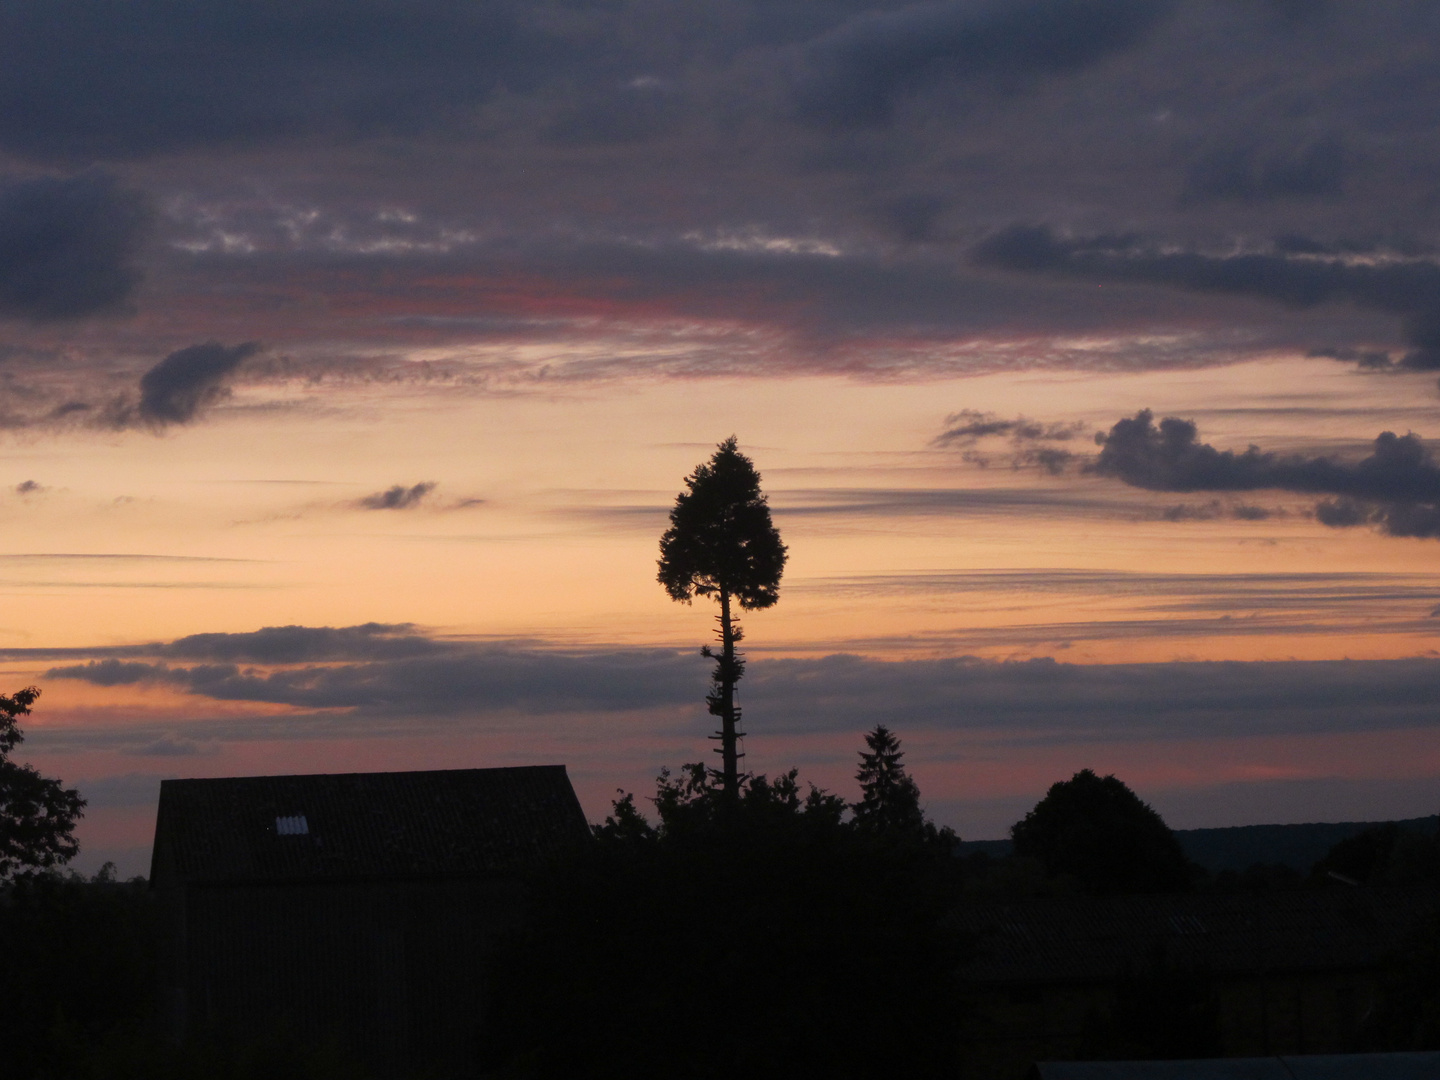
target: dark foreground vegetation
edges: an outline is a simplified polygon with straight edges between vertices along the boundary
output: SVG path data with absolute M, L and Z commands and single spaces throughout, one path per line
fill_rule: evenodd
M 1337 844 L 1308 876 L 1273 865 L 1210 876 L 1184 861 L 1162 820 L 1119 781 L 1085 772 L 1056 786 L 1014 830 L 1018 855 L 956 857 L 954 835 L 926 821 L 892 734 L 872 731 L 861 765 L 862 799 L 852 804 L 803 784 L 797 774 L 746 777 L 737 802 L 724 797 L 723 779 L 697 765 L 661 776 L 653 800 L 623 795 L 591 842 L 522 869 L 528 898 L 522 918 L 489 961 L 490 1007 L 474 1024 L 486 1037 L 478 1075 L 500 1077 L 686 1077 L 826 1075 L 840 1078 L 960 1076 L 977 1006 L 966 972 L 978 949 L 965 913 L 990 903 L 1046 899 L 1062 905 L 1129 895 L 1440 887 L 1440 841 L 1433 831 L 1380 825 Z M 0 1080 L 364 1077 L 365 1063 L 286 1031 L 197 1032 L 182 1045 L 167 1039 L 157 987 L 163 937 L 156 899 L 143 880 L 117 881 L 109 871 L 88 879 L 51 870 L 15 876 L 0 886 L 0 988 L 9 1011 Z M 1077 1053 L 1091 1058 L 1203 1056 L 1220 1052 L 1215 985 L 1206 972 L 1158 954 L 1115 984 L 1110 1007 L 1093 1015 Z M 1379 1003 L 1359 1028 L 1354 1050 L 1440 1049 L 1440 918 L 1430 918 L 1378 972 Z
M 838 1077 L 953 1075 L 957 975 L 967 944 L 947 918 L 962 888 L 961 867 L 949 852 L 954 838 L 915 817 L 899 824 L 865 817 L 843 822 L 844 802 L 813 789 L 802 795 L 795 775 L 749 779 L 734 810 L 702 766 L 690 766 L 677 777 L 662 777 L 656 801 L 658 826 L 644 821 L 627 795 L 590 849 L 557 860 L 535 875 L 529 924 L 508 946 L 499 966 L 493 1030 L 501 1034 L 497 1057 L 521 1076 L 572 1077 L 824 1075 Z
M 162 939 L 159 907 L 144 878 L 119 882 L 108 865 L 93 878 L 49 872 L 21 875 L 0 885 L 0 991 L 6 1004 L 4 1047 L 0 1055 L 0 1080 L 284 1080 L 363 1078 L 364 1070 L 333 1047 L 317 1046 L 279 1031 L 262 1033 L 208 1033 L 179 1046 L 163 1036 L 157 988 Z

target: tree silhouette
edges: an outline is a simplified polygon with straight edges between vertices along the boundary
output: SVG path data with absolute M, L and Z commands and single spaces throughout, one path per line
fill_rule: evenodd
M 41 692 L 36 687 L 27 687 L 10 696 L 0 695 L 0 878 L 8 877 L 19 869 L 44 868 L 66 862 L 78 852 L 78 844 L 73 835 L 75 824 L 83 814 L 84 800 L 75 789 L 63 789 L 58 780 L 43 777 L 34 768 L 9 761 L 9 753 L 24 739 L 16 718 L 30 713 L 30 707 Z
M 718 654 L 707 646 L 701 652 L 714 660 L 713 687 L 706 700 L 711 714 L 720 718 L 721 730 L 711 737 L 721 742 L 723 793 L 731 805 L 739 799 L 738 739 L 741 711 L 735 703 L 735 689 L 746 664 L 735 648 L 744 635 L 732 608 L 732 600 L 745 610 L 760 610 L 774 605 L 788 552 L 771 520 L 768 504 L 760 489 L 760 476 L 750 459 L 738 451 L 734 436 L 721 443 L 712 457 L 685 478 L 687 490 L 679 494 L 670 514 L 670 527 L 661 537 L 658 579 L 672 599 L 689 604 L 695 596 L 715 597 L 719 603 Z
M 898 738 L 883 725 L 878 726 L 864 737 L 870 752 L 860 751 L 861 765 L 855 776 L 862 789 L 862 798 L 852 806 L 855 823 L 859 828 L 887 832 L 920 832 L 925 825 L 917 783 L 906 772 L 901 760 L 903 756 Z
M 659 820 L 653 826 L 639 815 L 634 797 L 621 793 L 595 844 L 579 845 L 527 869 L 524 909 L 515 932 L 500 944 L 492 969 L 491 1075 L 563 1080 L 665 1076 L 694 1080 L 818 1076 L 842 1080 L 937 1080 L 959 1076 L 957 1024 L 964 988 L 956 969 L 970 954 L 970 939 L 953 914 L 963 895 L 963 866 L 947 851 L 922 844 L 881 842 L 850 827 L 842 799 L 803 783 L 797 771 L 741 777 L 739 803 L 728 805 L 716 772 L 698 763 L 660 774 L 651 803 Z
M 1101 778 L 1087 768 L 1066 781 L 1053 784 L 1043 799 L 1011 831 L 1015 853 L 1039 859 L 1051 875 L 1072 877 L 1092 891 L 1114 893 L 1180 891 L 1191 887 L 1191 869 L 1181 846 L 1159 814 L 1112 774 Z

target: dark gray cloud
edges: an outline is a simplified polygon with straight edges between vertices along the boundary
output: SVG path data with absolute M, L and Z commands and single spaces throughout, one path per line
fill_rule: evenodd
M 1440 691 L 1440 660 L 1241 662 L 1074 665 L 1045 660 L 1002 662 L 969 658 L 888 661 L 838 654 L 812 659 L 753 658 L 743 690 L 753 735 L 860 730 L 881 721 L 897 728 L 984 732 L 1014 743 L 1086 741 L 1091 739 L 1249 736 L 1436 726 L 1433 703 Z M 705 663 L 694 653 L 665 649 L 555 650 L 520 644 L 472 643 L 453 646 L 443 655 L 305 665 L 269 670 L 226 664 L 175 666 L 162 662 L 95 661 L 50 669 L 48 679 L 78 679 L 105 686 L 159 682 L 213 700 L 288 705 L 304 710 L 342 710 L 343 714 L 315 718 L 338 734 L 355 730 L 344 718 L 404 718 L 411 733 L 429 722 L 466 718 L 683 710 L 687 723 L 702 724 Z M 249 732 L 228 720 L 234 738 L 285 737 L 286 725 Z M 313 737 L 313 723 L 292 730 Z
M 1286 249 L 1215 256 L 1192 250 L 1173 251 L 1137 235 L 1111 234 L 1072 238 L 1045 226 L 1011 226 L 977 245 L 973 254 L 977 264 L 1021 273 L 1053 275 L 1088 280 L 1156 285 L 1202 293 L 1231 294 L 1265 300 L 1301 310 L 1341 302 L 1401 317 L 1411 349 L 1398 363 L 1415 371 L 1440 369 L 1440 265 L 1431 258 L 1403 257 L 1392 251 L 1376 250 L 1341 253 L 1330 247 L 1317 252 L 1294 251 L 1293 239 Z
M 1260 574 L 1192 575 L 1043 569 L 1035 570 L 872 576 L 792 582 L 791 589 L 844 597 L 852 593 L 945 595 L 971 593 L 1004 596 L 1007 608 L 1018 610 L 1033 597 L 1075 596 L 1083 613 L 1091 596 L 1121 599 L 1136 616 L 1006 625 L 932 632 L 917 638 L 844 640 L 810 643 L 815 651 L 958 650 L 1003 647 L 1062 647 L 1071 642 L 1166 638 L 1188 639 L 1266 635 L 1430 634 L 1434 627 L 1432 610 L 1440 593 L 1440 579 L 1400 574 Z M 548 649 L 525 643 L 506 643 L 488 650 L 469 641 L 436 638 L 409 624 L 369 624 L 347 627 L 270 626 L 254 632 L 197 634 L 168 643 L 92 648 L 0 649 L 0 660 L 65 663 L 53 673 L 106 685 L 158 682 L 246 700 L 253 696 L 321 707 L 344 685 L 344 668 L 377 681 L 393 662 L 423 661 L 406 678 L 428 679 L 427 671 L 456 672 L 477 664 L 503 665 L 533 653 L 536 670 L 565 682 L 565 671 L 595 670 L 571 661 L 585 652 Z M 672 656 L 680 671 L 689 670 L 685 653 L 643 652 L 664 669 Z
M 176 350 L 145 372 L 140 381 L 140 400 L 136 411 L 140 422 L 157 427 L 191 422 L 207 407 L 222 399 L 228 392 L 225 382 L 246 359 L 258 352 L 258 345 L 250 342 L 229 347 L 213 341 Z
M 976 370 L 1216 364 L 1287 348 L 1330 348 L 1378 358 L 1405 340 L 1411 368 L 1440 363 L 1433 290 L 1418 279 L 1440 233 L 1440 202 L 1432 190 L 1440 153 L 1440 63 L 1417 46 L 1440 31 L 1433 5 L 1414 0 L 1314 7 L 1154 0 L 687 0 L 683 5 L 445 0 L 206 4 L 143 0 L 115 8 L 73 0 L 0 1 L 0 154 L 34 160 L 115 161 L 162 206 L 160 242 L 146 249 L 145 333 L 155 357 L 193 340 L 263 338 L 299 379 L 322 367 L 336 380 L 411 344 L 634 335 L 679 321 L 706 324 L 666 352 L 655 342 L 546 366 L 546 379 L 821 370 L 888 377 Z M 978 273 L 963 257 L 975 239 L 1013 221 L 1047 221 L 1088 235 L 1132 228 L 1165 240 L 1150 255 L 1251 251 L 1274 235 L 1260 278 L 1329 274 L 1320 295 L 1238 281 L 1243 267 L 1168 274 L 1173 293 L 1108 286 L 1155 281 L 1130 250 L 1102 291 L 1073 258 L 1048 274 Z M 51 394 L 0 406 L 0 427 L 82 424 L 108 414 L 92 380 L 74 379 Z M 1025 342 L 1008 356 L 987 346 Z
M 422 634 L 410 624 L 383 624 L 374 622 L 346 627 L 310 627 L 295 625 L 266 627 L 257 631 L 240 633 L 204 633 L 187 636 L 153 649 L 154 655 L 175 659 L 267 664 L 284 664 L 406 658 L 434 654 L 444 650 L 444 645 Z
M 1207 521 L 1225 518 L 1246 521 L 1259 521 L 1283 515 L 1283 511 L 1244 503 L 1224 503 L 1217 500 L 1199 504 L 1178 504 L 1164 508 L 1160 513 L 1161 519 L 1167 521 Z
M 218 743 L 211 741 L 202 742 L 179 735 L 167 733 L 144 742 L 126 747 L 121 752 L 132 756 L 149 757 L 187 757 L 213 753 L 218 750 Z
M 976 448 L 984 439 L 1007 438 L 1012 447 L 1002 458 L 1012 468 L 1038 467 L 1053 475 L 1061 475 L 1077 457 L 1072 451 L 1052 444 L 1070 442 L 1086 431 L 1084 422 L 1044 423 L 1024 418 L 1006 419 L 992 413 L 970 410 L 963 410 L 946 418 L 943 432 L 932 441 L 931 446 L 963 448 L 965 460 L 985 468 L 993 463 L 992 455 Z
M 582 237 L 559 229 L 458 240 L 446 251 L 368 236 L 353 249 L 324 252 L 271 235 L 241 235 L 257 249 L 242 256 L 211 251 L 186 262 L 185 272 L 221 297 L 253 297 L 253 327 L 275 348 L 306 356 L 305 339 L 376 338 L 393 348 L 396 338 L 464 342 L 498 340 L 571 342 L 577 335 L 614 334 L 635 345 L 521 368 L 512 360 L 444 365 L 379 365 L 361 358 L 343 364 L 288 358 L 271 364 L 274 378 L 352 378 L 372 369 L 378 379 L 446 376 L 519 388 L 545 382 L 594 381 L 643 374 L 685 377 L 825 371 L 884 377 L 1029 368 L 1063 369 L 1168 368 L 1218 364 L 1300 342 L 1303 349 L 1343 344 L 1355 334 L 1353 310 L 1273 312 L 1241 299 L 1225 298 L 1198 312 L 1195 300 L 1177 290 L 1098 289 L 1054 275 L 998 274 L 966 265 L 952 245 L 899 252 L 802 233 L 773 235 L 761 228 L 632 237 L 611 233 L 601 224 Z M 306 300 L 317 280 L 346 281 L 347 305 L 359 302 L 397 313 L 384 321 L 331 317 Z M 646 328 L 676 318 L 734 331 L 725 341 L 713 334 L 657 336 Z M 1370 316 L 1366 332 L 1395 336 L 1389 316 Z M 404 315 L 452 302 L 453 317 Z M 345 233 L 345 223 L 320 219 L 323 236 Z M 541 307 L 545 318 L 519 318 L 520 303 Z M 516 278 L 528 282 L 526 296 L 517 298 Z
M 1141 488 L 1160 491 L 1242 491 L 1272 489 L 1346 496 L 1373 500 L 1440 501 L 1440 470 L 1418 436 L 1383 433 L 1376 438 L 1372 454 L 1351 465 L 1326 457 L 1310 457 L 1263 452 L 1253 445 L 1240 454 L 1199 442 L 1195 423 L 1169 416 L 1156 424 L 1150 410 L 1143 410 L 1133 418 L 1119 420 L 1103 438 L 1094 470 Z
M 678 94 L 659 80 L 652 77 L 633 80 L 629 83 L 604 87 L 582 100 L 567 104 L 559 109 L 545 132 L 549 141 L 565 146 L 578 147 L 634 144 L 671 132 L 684 119 Z
M 1225 200 L 1262 202 L 1276 199 L 1337 198 L 1342 195 L 1347 166 L 1347 157 L 1343 145 L 1337 138 L 1319 140 L 1301 147 L 1268 151 L 1254 146 L 1217 150 L 1206 154 L 1192 166 L 1186 178 L 1183 198 L 1196 201 Z
M 305 136 L 406 136 L 421 132 L 464 132 L 501 90 L 520 113 L 545 116 L 548 139 L 574 147 L 631 143 L 675 127 L 674 101 L 717 71 L 726 77 L 725 95 L 753 107 L 756 94 L 746 61 L 776 66 L 777 55 L 797 50 L 803 57 L 797 96 L 803 118 L 846 127 L 884 120 L 897 97 L 944 78 L 987 78 L 1006 90 L 1083 69 L 1113 52 L 1136 46 L 1170 6 L 1169 0 L 958 0 L 918 5 L 848 0 L 693 0 L 680 10 L 629 3 L 517 3 L 512 0 L 365 0 L 361 3 L 305 0 L 281 7 L 255 0 L 223 5 L 141 0 L 113 10 L 74 0 L 8 0 L 0 15 L 0 147 L 35 156 L 91 159 Z
M 458 646 L 426 635 L 411 624 L 370 623 L 344 627 L 272 626 L 249 632 L 196 633 L 173 641 L 99 648 L 89 647 L 0 650 L 0 658 L 38 660 L 96 659 L 113 660 L 153 658 L 281 665 L 319 662 L 393 659 L 442 654 Z M 19 555 L 6 558 L 223 562 L 244 560 L 218 560 L 178 556 L 115 555 Z M 124 668 L 114 668 L 116 682 L 125 682 L 133 673 Z
M 223 4 L 144 0 L 112 7 L 75 0 L 10 0 L 0 8 L 0 144 L 13 151 L 48 157 L 124 156 L 193 145 L 325 133 L 374 133 L 431 126 L 473 108 L 503 83 L 525 84 L 528 69 L 575 56 L 553 56 L 560 43 L 522 25 L 515 4 L 450 0 L 364 0 L 358 3 L 312 0 L 280 5 L 251 0 Z
M 814 660 L 770 660 L 752 665 L 748 712 L 783 730 L 828 729 L 832 712 L 896 726 L 1011 732 L 1017 741 L 1065 741 L 1088 738 L 1247 735 L 1366 729 L 1358 710 L 1379 727 L 1429 726 L 1435 722 L 1422 703 L 1429 687 L 1440 689 L 1440 661 L 1426 659 L 1371 662 L 1240 662 L 1073 665 L 1047 659 L 1001 662 L 961 658 L 929 661 L 880 661 L 840 655 Z
M 816 39 L 805 49 L 805 69 L 795 89 L 799 115 L 808 122 L 844 128 L 880 124 L 890 120 L 898 97 L 941 79 L 993 78 L 1005 89 L 1022 87 L 1043 77 L 1077 71 L 1114 52 L 1135 46 L 1169 8 L 1167 0 L 1026 0 L 1020 3 L 946 1 L 894 10 L 866 12 Z
M 698 655 L 668 650 L 623 650 L 568 653 L 484 644 L 446 650 L 437 655 L 285 668 L 268 672 L 225 662 L 176 667 L 165 663 L 106 659 L 48 670 L 46 678 L 77 679 L 104 686 L 161 683 L 216 700 L 265 702 L 311 709 L 352 709 L 368 714 L 432 716 L 516 710 L 537 713 L 636 710 L 689 702 L 705 678 Z
M 1359 349 L 1348 347 L 1319 347 L 1309 351 L 1307 355 L 1313 357 L 1323 357 L 1355 363 L 1361 370 L 1382 371 L 1391 369 L 1393 364 L 1392 357 L 1388 351 L 1373 349 Z
M 53 668 L 46 672 L 46 676 L 52 678 L 77 678 L 98 686 L 109 687 L 152 681 L 159 678 L 160 669 L 151 664 L 137 661 L 122 661 L 112 658 L 69 667 Z
M 1153 414 L 1146 409 L 1134 417 L 1118 421 L 1101 440 L 1101 450 L 1092 467 L 1095 472 L 1147 490 L 1189 492 L 1278 490 L 1338 497 L 1318 504 L 1315 514 L 1323 524 L 1339 527 L 1373 523 L 1389 535 L 1404 537 L 1440 537 L 1440 467 L 1418 435 L 1384 432 L 1375 439 L 1371 454 L 1356 462 L 1344 462 L 1328 456 L 1281 455 L 1251 446 L 1241 453 L 1200 443 L 1195 423 L 1170 416 L 1155 424 Z
M 419 505 L 437 486 L 435 482 L 420 482 L 408 487 L 399 483 L 385 490 L 361 498 L 356 504 L 365 509 L 382 510 L 409 509 Z
M 23 496 L 42 493 L 48 489 L 34 480 L 25 480 L 15 486 L 15 493 Z
M 970 443 L 982 438 L 1003 435 L 1018 442 L 1047 441 L 1071 441 L 1086 431 L 1084 423 L 1044 423 L 1021 417 L 1006 419 L 992 413 L 973 410 L 963 410 L 946 417 L 944 431 L 932 441 L 932 445 L 942 446 Z
M 123 309 L 141 278 L 134 261 L 152 217 L 143 196 L 124 188 L 108 174 L 92 171 L 72 177 L 41 177 L 0 183 L 0 316 L 39 322 L 73 319 Z M 8 114 L 0 104 L 0 117 Z

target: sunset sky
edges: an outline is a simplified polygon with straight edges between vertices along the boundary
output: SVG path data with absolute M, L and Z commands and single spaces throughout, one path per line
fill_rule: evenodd
M 15 0 L 0 5 L 0 653 L 8 688 L 43 688 L 18 756 L 88 796 L 79 867 L 145 872 L 160 778 L 565 763 L 592 820 L 620 788 L 649 792 L 658 769 L 709 756 L 705 643 L 714 611 L 671 603 L 655 580 L 657 541 L 684 476 L 732 433 L 759 468 L 790 557 L 778 607 L 747 617 L 746 767 L 801 775 L 850 798 L 862 732 L 880 721 L 898 732 L 931 814 L 969 838 L 999 837 L 1054 782 L 1084 767 L 1119 774 L 1176 827 L 1419 816 L 1440 801 L 1440 166 L 1440 7 L 1426 0 L 970 0 L 881 5 L 869 0 Z

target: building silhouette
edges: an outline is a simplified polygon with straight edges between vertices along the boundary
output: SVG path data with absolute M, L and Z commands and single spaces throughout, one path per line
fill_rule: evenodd
M 587 840 L 589 828 L 563 765 L 442 771 L 169 780 L 161 785 L 151 877 L 167 914 L 168 937 L 163 978 L 171 1032 L 178 1038 L 209 1031 L 252 1037 L 271 1032 L 302 1039 L 331 1041 L 384 1075 L 421 1065 L 440 1073 L 469 1066 L 483 1052 L 487 954 L 519 913 L 518 865 L 551 849 Z

